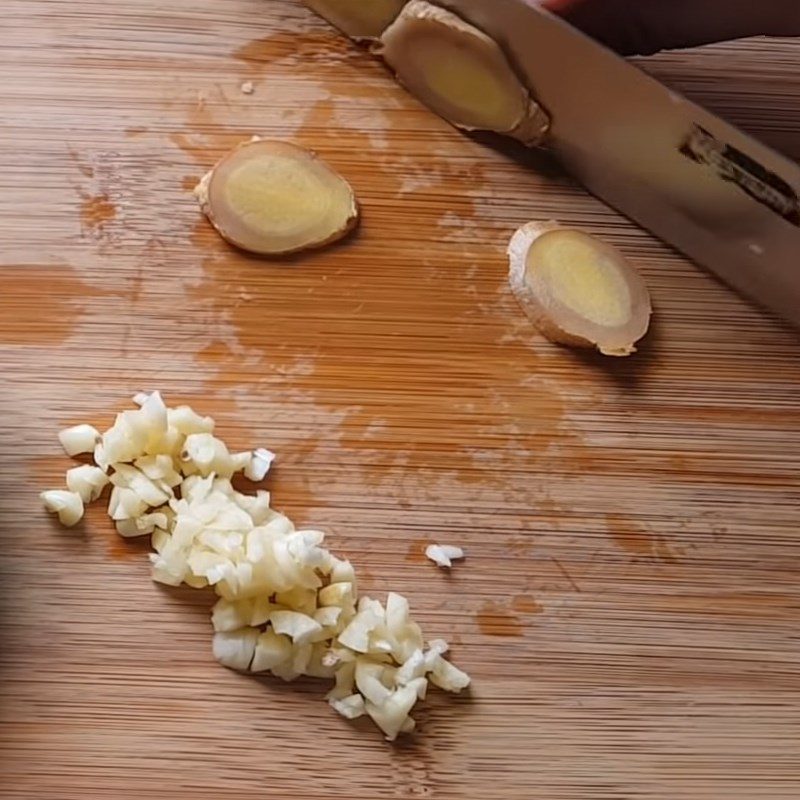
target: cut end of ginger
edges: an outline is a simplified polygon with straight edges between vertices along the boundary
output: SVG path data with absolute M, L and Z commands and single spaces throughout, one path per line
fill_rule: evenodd
M 517 76 L 500 46 L 487 35 L 451 12 L 421 0 L 411 0 L 381 37 L 380 53 L 396 74 L 399 81 L 431 109 L 454 125 L 469 130 L 486 130 L 513 136 L 530 145 L 540 144 L 550 126 L 548 116 L 532 98 Z
M 357 40 L 376 40 L 396 18 L 405 4 L 407 0 L 304 0 L 305 4 L 348 36 Z
M 221 236 L 235 246 L 258 255 L 278 256 L 324 246 L 342 238 L 357 225 L 358 209 L 352 188 L 345 179 L 313 153 L 295 145 L 281 141 L 254 139 L 240 145 L 224 157 L 200 183 L 194 192 L 202 209 Z
M 651 314 L 651 304 L 647 287 L 638 272 L 615 248 L 585 232 L 554 223 L 529 223 L 516 232 L 509 246 L 511 287 L 526 313 L 544 336 L 554 342 L 576 347 L 593 348 L 608 356 L 628 356 L 636 351 L 635 344 L 647 333 Z

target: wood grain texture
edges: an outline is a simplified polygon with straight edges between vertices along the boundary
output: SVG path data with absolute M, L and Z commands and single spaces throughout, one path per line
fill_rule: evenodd
M 456 133 L 395 87 L 381 66 L 295 3 L 281 0 L 5 0 L 2 7 L 0 177 L 0 599 L 0 796 L 5 800 L 329 798 L 529 798 L 533 800 L 775 800 L 800 796 L 800 539 L 800 344 L 798 337 L 596 201 L 544 159 L 496 150 Z M 475 676 L 471 698 L 433 697 L 420 717 L 421 734 L 392 748 L 367 725 L 351 726 L 330 712 L 313 682 L 291 687 L 232 674 L 212 661 L 206 595 L 151 585 L 143 547 L 117 540 L 100 507 L 76 531 L 60 531 L 40 509 L 35 493 L 60 482 L 69 461 L 58 452 L 56 430 L 77 420 L 106 425 L 134 391 L 151 387 L 214 415 L 234 448 L 268 445 L 280 454 L 270 485 L 278 509 L 330 531 L 331 547 L 354 558 L 370 591 L 406 591 L 428 633 L 452 638 L 456 661 Z M 555 348 L 533 333 L 506 286 L 505 244 L 517 224 L 556 217 L 602 235 L 639 262 L 655 297 L 656 326 L 637 358 L 611 362 Z M 231 251 L 199 216 L 189 189 L 228 147 L 256 133 L 311 145 L 352 181 L 363 203 L 363 226 L 342 246 L 285 263 L 265 263 Z M 800 44 L 752 42 L 660 57 L 647 68 L 794 156 L 800 156 Z M 464 545 L 470 556 L 447 577 L 422 561 L 421 550 L 432 540 Z

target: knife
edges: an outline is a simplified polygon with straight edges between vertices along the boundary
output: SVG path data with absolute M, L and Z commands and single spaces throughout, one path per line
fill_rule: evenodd
M 666 87 L 624 59 L 529 0 L 436 0 L 437 5 L 452 11 L 493 38 L 500 45 L 535 98 L 553 119 L 547 144 L 567 168 L 592 193 L 715 274 L 736 289 L 800 328 L 800 166 Z

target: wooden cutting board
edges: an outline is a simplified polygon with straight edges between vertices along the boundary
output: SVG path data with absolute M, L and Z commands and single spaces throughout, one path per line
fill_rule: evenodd
M 583 192 L 542 156 L 495 149 L 456 133 L 397 88 L 380 65 L 289 0 L 3 0 L 0 57 L 0 412 L 0 721 L 0 798 L 27 800 L 263 798 L 446 798 L 766 800 L 800 797 L 800 338 Z M 100 507 L 75 531 L 62 531 L 38 508 L 37 491 L 60 484 L 69 462 L 56 443 L 58 428 L 83 420 L 107 426 L 135 391 L 153 388 L 214 416 L 233 447 L 269 446 L 280 455 L 269 485 L 277 508 L 330 533 L 331 547 L 354 558 L 369 592 L 406 592 L 428 633 L 452 639 L 455 660 L 475 677 L 471 697 L 433 696 L 419 715 L 420 734 L 391 747 L 367 724 L 349 725 L 326 708 L 321 687 L 240 676 L 217 666 L 210 653 L 209 596 L 153 586 L 142 546 L 118 540 Z M 311 145 L 352 180 L 364 206 L 361 230 L 340 247 L 283 263 L 266 263 L 229 250 L 199 216 L 189 189 L 225 150 L 254 133 Z M 614 361 L 556 348 L 534 333 L 506 287 L 505 243 L 519 223 L 552 217 L 584 226 L 619 246 L 642 267 L 658 309 L 654 330 L 636 358 Z M 800 154 L 800 44 L 754 42 L 653 59 L 646 68 L 797 158 Z M 464 545 L 469 557 L 448 576 L 424 561 L 420 551 L 433 541 Z

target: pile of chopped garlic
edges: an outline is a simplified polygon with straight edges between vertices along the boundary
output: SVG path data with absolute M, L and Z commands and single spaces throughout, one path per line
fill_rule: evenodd
M 61 431 L 60 442 L 69 456 L 92 452 L 95 464 L 77 466 L 66 473 L 67 490 L 43 491 L 42 502 L 64 525 L 73 526 L 82 518 L 85 504 L 94 501 L 111 484 L 108 512 L 122 537 L 150 535 L 155 553 L 150 553 L 153 579 L 169 585 L 212 586 L 219 598 L 212 610 L 214 656 L 225 666 L 241 671 L 270 672 L 288 682 L 304 675 L 335 681 L 326 698 L 334 709 L 349 720 L 368 714 L 390 740 L 416 727 L 410 713 L 418 700 L 425 698 L 428 682 L 456 694 L 469 685 L 471 678 L 444 658 L 449 646 L 440 639 L 425 644 L 420 626 L 411 619 L 407 599 L 391 592 L 384 603 L 358 594 L 354 567 L 322 547 L 324 534 L 314 530 L 297 530 L 289 519 L 270 508 L 270 493 L 259 489 L 253 496 L 235 491 L 230 478 L 240 471 L 253 482 L 264 479 L 275 455 L 265 449 L 232 454 L 214 434 L 214 419 L 197 415 L 190 407 L 167 408 L 158 392 L 133 398 L 140 408 L 119 413 L 113 426 L 103 434 L 87 424 Z

